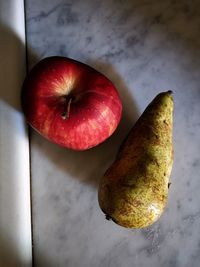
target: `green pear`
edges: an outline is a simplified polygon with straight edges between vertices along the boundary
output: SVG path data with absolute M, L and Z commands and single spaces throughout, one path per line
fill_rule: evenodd
M 146 227 L 154 223 L 161 215 L 166 205 L 168 196 L 169 180 L 173 162 L 173 149 L 172 138 L 173 116 L 173 104 L 172 91 L 159 93 L 145 110 L 134 126 L 121 146 L 114 162 L 106 172 L 99 185 L 99 204 L 107 219 L 111 219 L 116 223 L 124 227 L 131 228 L 141 228 Z

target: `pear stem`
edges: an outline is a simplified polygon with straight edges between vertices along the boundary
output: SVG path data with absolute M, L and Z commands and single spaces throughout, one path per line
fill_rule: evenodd
M 63 115 L 61 115 L 64 120 L 68 119 L 69 118 L 71 103 L 73 98 L 71 97 L 67 103 L 67 98 L 66 101 L 66 110 L 61 114 Z

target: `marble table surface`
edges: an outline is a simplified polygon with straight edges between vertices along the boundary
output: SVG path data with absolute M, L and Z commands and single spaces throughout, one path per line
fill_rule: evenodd
M 200 254 L 200 103 L 200 2 L 196 0 L 190 1 L 128 0 L 55 0 L 26 0 L 26 22 L 29 68 L 41 58 L 52 55 L 68 56 L 89 64 L 102 72 L 114 82 L 120 93 L 123 103 L 124 111 L 122 120 L 118 129 L 112 137 L 100 146 L 85 152 L 74 152 L 59 147 L 45 140 L 35 132 L 31 130 L 31 157 L 33 224 L 34 258 L 35 266 L 108 267 L 194 267 L 199 266 Z M 171 178 L 171 184 L 167 208 L 160 220 L 151 227 L 141 230 L 128 230 L 106 220 L 98 205 L 97 198 L 97 191 L 99 180 L 114 158 L 122 140 L 146 106 L 158 92 L 173 89 L 175 103 L 173 139 L 174 139 L 175 160 Z

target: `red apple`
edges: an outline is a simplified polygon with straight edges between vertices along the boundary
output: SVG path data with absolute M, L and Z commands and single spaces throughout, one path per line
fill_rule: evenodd
M 27 76 L 22 87 L 22 105 L 24 113 L 28 123 L 43 136 L 55 143 L 62 146 L 76 150 L 86 150 L 99 144 L 108 138 L 114 132 L 118 125 L 121 118 L 122 106 L 120 97 L 115 87 L 109 79 L 94 69 L 87 65 L 69 58 L 55 56 L 44 59 L 37 63 Z

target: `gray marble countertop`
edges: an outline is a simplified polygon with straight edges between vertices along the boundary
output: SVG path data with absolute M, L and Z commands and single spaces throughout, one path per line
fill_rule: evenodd
M 26 20 L 29 67 L 43 57 L 54 55 L 68 56 L 89 64 L 102 72 L 114 82 L 119 91 L 123 101 L 124 111 L 120 126 L 114 135 L 102 145 L 85 152 L 74 152 L 59 147 L 45 140 L 35 132 L 31 131 L 31 155 L 34 253 L 35 266 L 104 267 L 194 267 L 199 266 L 200 256 L 200 105 L 200 1 L 144 0 L 126 1 L 116 0 L 56 0 L 26 0 Z M 107 220 L 99 208 L 97 200 L 97 189 L 99 180 L 112 161 L 122 140 L 146 106 L 158 92 L 173 89 L 175 102 L 174 125 L 174 140 L 175 160 L 171 178 L 171 184 L 167 209 L 159 221 L 152 226 L 142 230 L 127 230 Z

